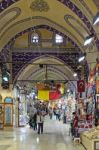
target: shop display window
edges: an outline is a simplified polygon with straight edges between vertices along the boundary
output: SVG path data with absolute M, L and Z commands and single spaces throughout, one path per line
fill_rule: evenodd
M 18 108 L 18 118 L 19 116 L 18 121 L 18 126 L 20 127 L 25 126 L 27 122 L 26 121 L 25 107 L 25 103 L 24 100 L 20 99 L 19 101 Z
M 13 103 L 13 99 L 9 97 L 6 97 L 4 101 L 6 103 Z
M 4 125 L 7 126 L 13 126 L 13 99 L 10 97 L 6 97 L 4 100 Z

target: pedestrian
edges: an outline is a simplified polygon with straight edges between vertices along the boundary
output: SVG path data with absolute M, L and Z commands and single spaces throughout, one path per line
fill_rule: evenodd
M 63 115 L 63 123 L 66 124 L 66 110 L 64 110 Z
M 43 116 L 42 111 L 40 111 L 39 113 L 38 111 L 37 118 L 38 130 L 38 134 L 43 134 L 43 130 L 44 122 L 44 114 Z
M 33 129 L 36 130 L 37 130 L 37 113 L 35 113 L 33 117 Z
M 74 111 L 73 116 L 74 114 L 73 119 L 72 125 L 73 129 L 73 137 L 77 137 L 78 135 L 78 131 L 77 133 L 78 129 L 78 117 L 76 111 L 75 113 Z
M 49 114 L 51 120 L 53 116 L 53 109 L 51 108 L 49 108 Z

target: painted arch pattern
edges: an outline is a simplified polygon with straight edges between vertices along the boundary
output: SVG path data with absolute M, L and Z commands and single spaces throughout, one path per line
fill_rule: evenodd
M 92 32 L 95 36 L 96 46 L 99 47 L 99 41 L 96 35 L 95 31 L 92 26 L 89 20 L 88 19 L 78 7 L 73 3 L 69 0 L 56 0 L 62 3 L 73 11 L 84 23 L 89 30 L 91 34 Z M 0 12 L 1 12 L 8 7 L 16 2 L 20 1 L 18 0 L 2 0 L 2 2 L 0 4 Z

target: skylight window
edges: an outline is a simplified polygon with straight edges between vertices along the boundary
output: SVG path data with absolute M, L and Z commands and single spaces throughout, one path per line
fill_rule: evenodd
M 55 42 L 60 44 L 63 43 L 63 37 L 57 34 L 56 34 L 55 38 Z
M 38 43 L 39 41 L 39 37 L 37 33 L 33 33 L 31 37 L 31 42 L 34 43 Z

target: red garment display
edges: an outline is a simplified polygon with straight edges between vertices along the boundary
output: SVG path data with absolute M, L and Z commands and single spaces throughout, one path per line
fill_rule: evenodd
M 83 93 L 81 92 L 85 92 L 85 81 L 84 80 L 80 80 L 78 81 L 77 82 L 77 86 L 78 92 Z

